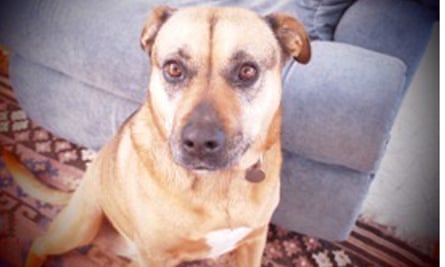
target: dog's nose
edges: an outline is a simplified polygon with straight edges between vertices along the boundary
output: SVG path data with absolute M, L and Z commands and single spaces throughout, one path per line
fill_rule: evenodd
M 184 129 L 182 138 L 183 142 L 183 146 L 184 150 L 192 156 L 197 157 L 203 157 L 215 154 L 219 152 L 223 147 L 225 139 L 224 132 L 216 125 L 209 123 L 204 124 L 188 124 Z
M 191 156 L 201 158 L 208 156 L 215 155 L 223 149 L 226 137 L 224 131 L 221 126 L 215 110 L 208 104 L 201 104 L 193 111 L 187 123 L 183 129 L 181 138 L 182 140 L 182 146 L 184 151 Z

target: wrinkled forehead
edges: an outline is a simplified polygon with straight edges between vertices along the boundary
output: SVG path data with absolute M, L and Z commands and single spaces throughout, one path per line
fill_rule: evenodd
M 260 60 L 278 56 L 279 50 L 279 46 L 270 28 L 260 16 L 253 12 L 247 10 L 234 8 L 206 8 L 197 8 L 181 9 L 173 14 L 162 27 L 158 33 L 154 46 L 156 56 L 161 60 L 175 54 L 182 53 L 184 57 L 190 57 L 198 63 L 208 61 L 210 56 L 219 62 L 223 62 L 240 54 Z

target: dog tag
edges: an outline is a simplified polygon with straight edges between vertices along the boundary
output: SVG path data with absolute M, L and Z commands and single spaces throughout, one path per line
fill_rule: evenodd
M 261 168 L 261 162 L 263 161 L 262 156 L 253 166 L 246 170 L 246 177 L 247 181 L 254 183 L 258 183 L 264 180 L 265 177 L 266 179 L 266 175 Z
M 254 183 L 258 183 L 264 180 L 265 178 L 265 174 L 261 167 L 262 158 L 259 159 L 253 166 L 246 170 L 246 174 L 245 178 L 249 181 Z
M 265 178 L 265 173 L 259 168 L 251 168 L 246 171 L 246 176 L 245 178 L 249 181 L 254 183 L 258 183 L 264 180 Z

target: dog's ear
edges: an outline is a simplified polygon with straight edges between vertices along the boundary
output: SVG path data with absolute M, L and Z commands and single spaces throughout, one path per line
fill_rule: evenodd
M 142 31 L 140 39 L 140 43 L 143 50 L 150 54 L 153 43 L 158 32 L 161 27 L 167 20 L 176 10 L 176 9 L 166 6 L 160 6 L 153 9 L 146 22 Z
M 305 64 L 310 61 L 311 54 L 311 50 L 309 38 L 307 33 L 304 28 L 303 24 L 293 17 L 285 14 L 279 13 L 273 13 L 266 16 L 265 19 L 272 29 L 282 49 L 285 60 L 286 60 L 291 56 L 296 60 L 301 63 Z

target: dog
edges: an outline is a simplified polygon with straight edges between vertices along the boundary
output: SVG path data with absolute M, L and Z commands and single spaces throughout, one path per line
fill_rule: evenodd
M 43 235 L 34 240 L 25 263 L 26 267 L 40 267 L 48 256 L 64 253 L 77 247 L 89 244 L 95 237 L 106 218 L 122 238 L 122 255 L 126 255 L 132 260 L 132 266 L 155 267 L 175 266 L 185 261 L 214 258 L 232 251 L 238 267 L 251 267 L 260 266 L 271 216 L 279 202 L 280 189 L 281 147 L 280 135 L 281 119 L 281 71 L 286 62 L 292 58 L 301 63 L 307 63 L 311 55 L 310 44 L 306 31 L 300 22 L 289 15 L 278 13 L 262 16 L 246 9 L 223 7 L 197 7 L 178 9 L 162 6 L 153 9 L 142 31 L 140 43 L 151 63 L 149 90 L 146 101 L 123 125 L 115 136 L 102 148 L 97 157 L 89 167 L 76 191 L 69 197 L 39 184 L 23 166 L 7 152 L 3 153 L 6 164 L 20 184 L 38 198 L 60 203 L 68 202 Z

